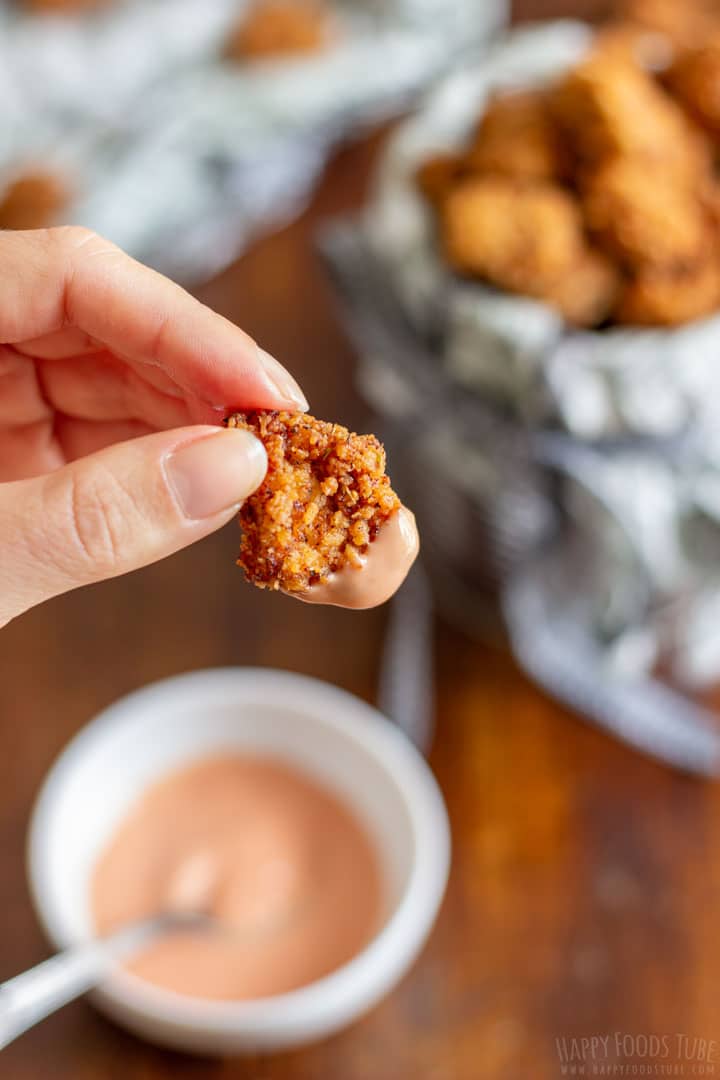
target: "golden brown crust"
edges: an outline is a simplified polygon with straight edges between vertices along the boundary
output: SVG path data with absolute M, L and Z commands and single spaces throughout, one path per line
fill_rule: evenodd
M 23 0 L 23 6 L 31 12 L 54 14 L 69 14 L 97 10 L 108 7 L 113 0 Z
M 604 323 L 610 316 L 615 305 L 621 288 L 621 276 L 614 264 L 600 252 L 588 249 L 579 258 L 555 284 L 548 288 L 542 299 L 559 311 L 571 326 L 589 328 Z
M 700 47 L 681 55 L 666 77 L 667 84 L 672 92 L 697 121 L 714 136 L 720 136 L 720 34 L 716 33 L 710 40 Z
M 720 237 L 720 184 L 715 177 L 713 141 L 650 72 L 670 39 L 655 31 L 654 21 L 662 21 L 664 6 L 650 1 L 632 6 L 635 21 L 619 24 L 600 34 L 590 55 L 549 89 L 505 92 L 490 101 L 474 135 L 456 154 L 429 161 L 418 171 L 418 185 L 437 213 L 438 242 L 447 265 L 455 272 L 546 303 L 557 309 L 569 324 L 589 328 L 613 321 L 672 326 L 707 314 L 720 305 L 716 284 L 720 262 L 712 252 Z M 711 43 L 679 60 L 666 79 L 671 90 L 683 69 L 703 57 L 708 69 L 698 75 L 697 95 L 702 98 L 704 123 L 720 136 L 720 34 Z M 638 60 L 638 43 L 657 50 L 646 71 Z M 685 88 L 692 107 L 691 78 Z
M 499 287 L 535 295 L 560 277 L 577 261 L 584 247 L 582 220 L 577 206 L 568 192 L 551 185 L 527 187 L 499 177 L 478 177 L 465 180 L 453 189 L 444 202 L 441 219 L 442 241 L 448 263 L 458 272 L 483 278 Z
M 701 154 L 694 131 L 679 106 L 666 94 L 636 65 L 622 58 L 599 52 L 573 68 L 558 84 L 549 98 L 554 115 L 581 167 L 593 168 L 610 158 L 621 156 L 639 156 L 660 164 L 670 161 L 680 162 L 689 169 L 698 167 L 697 159 Z
M 691 48 L 702 43 L 718 24 L 718 10 L 711 0 L 616 0 L 616 10 L 618 18 L 636 27 L 662 35 L 677 49 Z
M 438 209 L 455 184 L 462 176 L 465 170 L 464 159 L 462 155 L 449 153 L 439 153 L 423 161 L 415 174 L 415 179 L 418 189 L 431 206 Z
M 710 259 L 678 272 L 649 272 L 638 276 L 627 284 L 620 298 L 615 314 L 616 320 L 622 324 L 652 326 L 674 326 L 707 316 L 714 312 L 720 303 L 720 263 L 715 259 Z
M 0 197 L 0 228 L 15 230 L 42 228 L 53 224 L 68 200 L 68 193 L 58 177 L 48 172 L 37 171 L 24 173 L 18 177 L 7 186 Z
M 491 98 L 481 120 L 465 159 L 468 171 L 495 174 L 520 180 L 550 182 L 561 178 L 567 171 L 567 162 L 554 124 L 549 113 L 546 96 L 542 90 L 501 93 Z
M 647 268 L 679 268 L 697 263 L 704 254 L 708 244 L 707 219 L 697 194 L 681 182 L 671 171 L 653 170 L 643 160 L 635 158 L 617 158 L 607 163 L 593 175 L 586 188 L 583 201 L 586 222 L 589 230 L 601 246 L 631 270 Z
M 300 413 L 256 412 L 232 414 L 226 421 L 227 427 L 247 429 L 262 441 L 268 454 L 268 471 L 262 486 L 244 503 L 239 515 L 242 537 L 239 561 L 248 580 L 262 588 L 298 593 L 322 582 L 345 565 L 357 565 L 383 524 L 401 506 L 385 472 L 385 449 L 374 435 L 358 435 L 341 426 Z
M 330 20 L 327 8 L 318 0 L 257 0 L 231 31 L 226 43 L 225 54 L 229 59 L 240 60 L 257 59 L 316 52 L 328 45 Z

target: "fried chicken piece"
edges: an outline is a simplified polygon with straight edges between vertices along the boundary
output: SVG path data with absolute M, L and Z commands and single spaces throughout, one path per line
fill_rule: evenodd
M 542 293 L 577 263 L 584 248 L 583 226 L 579 209 L 570 193 L 550 185 L 527 187 L 499 177 L 473 177 L 462 182 L 449 193 L 442 208 L 441 227 L 443 249 L 450 267 L 461 273 L 482 278 L 502 288 L 537 296 Z
M 51 173 L 37 171 L 24 173 L 10 183 L 0 195 L 0 228 L 15 230 L 42 228 L 52 224 L 68 201 L 68 194 L 58 177 Z
M 622 324 L 652 326 L 675 326 L 708 316 L 720 308 L 720 262 L 709 259 L 677 272 L 649 271 L 636 277 L 628 283 L 620 297 L 614 316 L 616 322 Z
M 385 473 L 385 449 L 374 435 L 356 435 L 342 426 L 299 413 L 277 412 L 234 413 L 225 421 L 228 427 L 248 430 L 264 443 L 268 457 L 268 471 L 262 486 L 244 503 L 239 516 L 242 538 L 239 561 L 248 580 L 262 588 L 297 593 L 323 581 L 346 565 L 359 566 L 363 555 L 389 517 L 401 507 Z
M 578 160 L 581 169 L 594 168 L 609 158 L 620 156 L 641 156 L 664 167 L 670 162 L 676 170 L 684 170 L 690 175 L 708 167 L 708 149 L 679 106 L 635 64 L 601 52 L 590 57 L 570 71 L 560 82 L 550 96 L 552 110 Z
M 670 90 L 701 126 L 707 130 L 715 137 L 720 137 L 720 32 L 716 34 L 702 46 L 686 53 L 679 58 L 667 74 L 666 82 Z
M 672 63 L 676 54 L 676 49 L 672 41 L 662 32 L 632 22 L 618 21 L 609 23 L 598 30 L 593 41 L 593 53 L 606 55 L 640 67 L 645 71 L 654 73 L 665 71 Z
M 597 251 L 589 249 L 582 253 L 577 262 L 555 283 L 540 298 L 560 311 L 567 323 L 575 327 L 589 328 L 598 326 L 609 318 L 618 298 L 621 286 L 621 277 L 613 262 Z
M 463 156 L 459 154 L 445 153 L 439 153 L 423 161 L 415 173 L 415 181 L 421 193 L 431 206 L 437 209 L 441 206 L 445 198 L 459 179 L 463 176 L 465 169 Z
M 653 267 L 657 269 L 693 265 L 701 259 L 709 241 L 706 215 L 696 193 L 675 176 L 672 170 L 666 173 L 640 158 L 614 158 L 593 175 L 584 192 L 583 203 L 587 227 L 599 245 L 632 271 Z
M 711 0 L 617 0 L 616 7 L 617 17 L 632 25 L 664 36 L 669 43 L 677 49 L 691 48 L 702 43 L 718 24 L 718 8 Z
M 23 0 L 23 6 L 31 12 L 54 14 L 70 14 L 103 9 L 108 6 L 113 0 Z
M 451 267 L 461 273 L 481 278 L 500 288 L 545 301 L 558 309 L 570 323 L 580 326 L 595 326 L 609 315 L 618 292 L 618 273 L 608 259 L 587 247 L 578 206 L 570 193 L 551 185 L 529 186 L 495 177 L 480 177 L 466 180 L 452 190 L 442 206 L 441 227 L 445 255 Z
M 470 172 L 491 173 L 526 181 L 554 181 L 567 174 L 567 163 L 556 127 L 549 113 L 545 92 L 538 90 L 529 91 L 505 92 L 492 97 L 482 117 L 466 159 L 467 166 Z
M 330 17 L 327 8 L 317 0 L 257 0 L 231 31 L 226 43 L 225 52 L 226 57 L 233 60 L 249 60 L 316 52 L 322 50 L 328 43 L 330 36 Z

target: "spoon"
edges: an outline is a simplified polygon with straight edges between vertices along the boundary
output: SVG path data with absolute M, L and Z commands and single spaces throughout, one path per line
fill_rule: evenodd
M 0 1050 L 25 1031 L 102 981 L 117 964 L 160 936 L 172 931 L 205 929 L 216 925 L 216 919 L 199 911 L 168 911 L 125 926 L 111 934 L 70 948 L 0 984 Z

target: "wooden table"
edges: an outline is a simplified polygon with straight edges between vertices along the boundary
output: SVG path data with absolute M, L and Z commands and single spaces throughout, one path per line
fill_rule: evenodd
M 615 1034 L 672 1036 L 665 1064 L 680 1061 L 673 1037 L 680 1031 L 709 1041 L 720 1036 L 718 1010 L 720 863 L 712 853 L 720 835 L 720 788 L 663 769 L 593 730 L 532 687 L 509 659 L 441 625 L 438 629 L 437 737 L 431 760 L 448 803 L 454 835 L 454 861 L 449 890 L 435 933 L 416 967 L 389 999 L 343 1035 L 302 1053 L 226 1063 L 187 1059 L 148 1047 L 100 1019 L 84 1002 L 71 1006 L 2 1053 L 0 1076 L 13 1080 L 85 1080 L 242 1077 L 251 1080 L 543 1080 L 560 1076 L 557 1040 L 609 1035 L 609 1060 L 614 1060 Z M 131 577 L 57 599 L 8 626 L 0 643 L 0 716 L 4 752 L 0 758 L 0 979 L 44 958 L 46 948 L 30 906 L 24 871 L 25 831 L 33 796 L 55 756 L 80 725 L 118 696 L 162 676 L 209 665 L 264 663 L 325 677 L 368 699 L 373 699 L 384 612 L 352 614 L 300 605 L 246 588 L 233 565 L 237 534 L 233 526 L 190 550 Z M 201 292 L 207 301 L 246 327 L 299 375 L 316 413 L 352 421 L 362 414 L 350 388 L 353 357 L 337 322 L 328 285 L 311 247 L 318 219 L 361 203 L 378 137 L 338 154 L 303 220 L 266 241 Z M 551 11 L 539 2 L 521 5 L 524 14 Z M 557 3 L 552 14 L 579 7 Z

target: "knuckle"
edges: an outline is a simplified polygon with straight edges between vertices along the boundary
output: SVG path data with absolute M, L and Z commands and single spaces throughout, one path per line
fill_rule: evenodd
M 79 225 L 65 225 L 47 229 L 48 238 L 56 242 L 63 250 L 74 251 L 87 245 L 96 243 L 101 239 L 93 230 Z
M 125 562 L 137 513 L 132 496 L 110 472 L 94 470 L 91 474 L 79 471 L 70 477 L 66 495 L 66 519 L 68 530 L 68 554 L 71 562 L 97 575 L 110 576 L 120 572 Z

